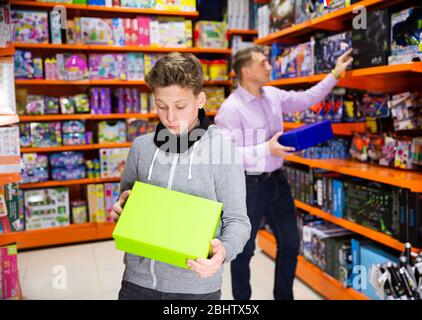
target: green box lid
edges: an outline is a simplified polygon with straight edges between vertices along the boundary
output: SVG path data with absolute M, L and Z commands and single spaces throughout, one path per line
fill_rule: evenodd
M 222 203 L 136 181 L 114 230 L 113 235 L 117 249 L 136 255 L 145 257 L 187 269 L 186 259 L 207 258 L 210 250 L 210 241 L 214 238 L 222 210 Z

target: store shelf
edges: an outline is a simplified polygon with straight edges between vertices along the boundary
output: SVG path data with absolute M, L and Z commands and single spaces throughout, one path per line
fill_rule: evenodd
M 405 247 L 404 243 L 402 243 L 388 235 L 382 233 L 356 223 L 343 219 L 336 217 L 317 208 L 297 200 L 295 200 L 296 207 L 301 209 L 313 215 L 335 224 L 349 230 L 366 237 L 372 240 L 399 251 L 404 251 Z M 413 251 L 416 252 L 420 252 L 420 249 L 414 248 Z
M 92 13 L 97 13 L 101 12 L 114 14 L 119 13 L 136 14 L 155 15 L 178 16 L 186 17 L 190 17 L 194 18 L 199 16 L 199 13 L 196 11 L 191 12 L 183 11 L 169 11 L 150 9 L 135 8 L 115 7 L 96 6 L 92 5 L 72 4 L 68 4 L 49 2 L 25 1 L 11 0 L 11 5 L 14 6 L 25 7 L 26 10 L 28 7 L 40 9 L 51 9 L 58 5 L 62 5 L 68 10 L 77 10 Z
M 19 116 L 19 122 L 32 122 L 55 121 L 80 120 L 106 120 L 129 119 L 134 119 L 132 118 L 141 119 L 157 119 L 158 115 L 155 113 L 147 113 L 143 114 L 137 113 L 127 113 L 123 114 L 95 114 L 97 115 L 89 114 L 68 114 L 46 115 L 23 115 Z M 206 116 L 213 117 L 216 115 L 217 111 L 209 111 Z
M 18 183 L 21 179 L 21 177 L 19 173 L 9 173 L 5 174 L 0 174 L 0 186 L 11 183 Z
M 18 86 L 104 86 L 108 85 L 117 86 L 146 86 L 145 81 L 141 80 L 82 80 L 76 81 L 56 80 L 34 79 L 16 79 L 14 83 Z M 211 80 L 209 81 L 204 81 L 204 86 L 232 86 L 232 80 Z
M 332 123 L 332 125 L 333 131 L 335 135 L 352 135 L 354 131 L 355 132 L 365 132 L 366 130 L 366 123 L 362 122 L 357 122 L 359 123 Z M 284 122 L 283 125 L 285 130 L 289 130 L 298 128 L 304 125 L 307 125 L 307 123 L 300 123 Z
M 4 126 L 17 123 L 19 122 L 19 117 L 16 115 L 0 115 L 0 126 Z
M 367 163 L 363 163 L 356 161 L 340 159 L 331 159 L 321 160 L 307 159 L 293 155 L 285 157 L 285 160 L 306 165 L 313 168 L 317 168 L 336 172 L 347 175 L 370 180 L 395 186 L 403 188 L 407 188 L 414 192 L 422 192 L 422 173 L 418 172 L 401 170 Z
M 198 54 L 214 54 L 231 55 L 232 51 L 231 49 L 207 48 L 168 48 L 162 47 L 136 46 L 126 46 L 104 45 L 93 45 L 83 44 L 73 45 L 69 44 L 31 43 L 22 43 L 16 42 L 12 44 L 18 49 L 31 50 L 45 50 L 52 51 L 50 50 L 81 51 L 87 51 L 91 52 L 95 51 L 120 52 L 135 52 L 158 53 L 182 52 Z
M 321 295 L 330 300 L 368 300 L 368 298 L 362 294 L 351 288 L 346 288 L 341 285 L 339 281 L 333 278 L 311 263 L 309 262 L 301 256 L 299 256 L 296 272 L 296 276 L 311 287 Z M 274 259 L 276 254 L 276 244 L 274 236 L 269 232 L 265 230 L 260 230 L 258 233 L 258 244 L 265 253 Z
M 229 36 L 238 35 L 252 36 L 256 36 L 258 35 L 258 31 L 256 30 L 251 30 L 233 29 L 229 29 L 228 32 Z
M 38 147 L 21 148 L 21 153 L 46 152 L 53 152 L 72 151 L 89 150 L 93 150 L 105 148 L 120 148 L 131 147 L 131 142 L 127 142 L 125 143 L 102 144 L 79 145 L 71 146 L 64 146 L 46 147 L 42 147 L 36 148 Z
M 15 50 L 14 46 L 9 46 L 5 47 L 0 47 L 0 57 L 4 57 L 11 56 L 15 54 Z
M 45 182 L 35 183 L 20 184 L 19 187 L 21 189 L 27 189 L 44 188 L 57 187 L 73 185 L 80 185 L 91 184 L 104 183 L 119 182 L 120 178 L 118 177 L 116 178 L 92 178 L 72 180 L 60 181 L 49 181 Z
M 57 227 L 45 229 L 6 233 L 4 234 L 0 234 L 0 245 L 10 243 L 17 243 L 17 247 L 19 250 L 24 249 L 29 249 L 43 247 L 60 245 L 90 241 L 110 239 L 112 238 L 112 233 L 114 229 L 114 223 L 86 223 L 84 224 L 77 224 L 64 227 Z
M 422 81 L 422 62 L 414 62 L 411 63 L 364 68 L 345 72 L 344 76 L 340 80 L 338 86 L 342 87 L 358 89 L 391 92 L 416 90 L 419 85 Z M 306 85 L 314 84 L 324 79 L 328 74 L 319 74 L 317 75 L 293 78 L 280 79 L 268 82 L 268 85 L 277 86 L 283 86 Z
M 370 10 L 388 7 L 406 0 L 364 0 L 355 4 L 324 15 L 299 24 L 298 23 L 262 38 L 256 39 L 255 44 L 266 45 L 276 42 L 286 43 L 307 41 L 310 36 L 316 32 L 323 30 L 340 32 L 351 28 L 350 23 L 354 16 L 353 11 L 357 6 L 363 6 Z

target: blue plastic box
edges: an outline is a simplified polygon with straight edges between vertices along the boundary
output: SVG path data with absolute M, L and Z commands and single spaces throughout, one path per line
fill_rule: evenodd
M 334 138 L 333 129 L 332 131 L 331 121 L 328 120 L 300 127 L 296 129 L 290 130 L 279 137 L 278 140 L 279 143 L 284 146 L 294 147 L 296 151 L 300 151 L 327 141 Z

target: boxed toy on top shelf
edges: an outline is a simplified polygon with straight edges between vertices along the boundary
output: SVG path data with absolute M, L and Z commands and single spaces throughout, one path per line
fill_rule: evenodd
M 10 5 L 8 0 L 4 0 L 0 1 L 0 49 L 6 47 L 10 45 L 11 39 L 11 22 L 10 9 Z
M 228 48 L 227 29 L 227 25 L 225 22 L 213 21 L 199 21 L 195 23 L 194 32 L 194 43 L 195 47 L 200 48 Z
M 336 64 L 337 58 L 352 47 L 352 33 L 349 31 L 346 32 L 327 36 L 324 34 L 317 34 L 315 41 L 315 74 L 324 73 L 328 73 L 334 68 Z
M 257 16 L 258 14 L 257 26 L 258 34 L 258 38 L 262 38 L 267 36 L 270 32 L 270 10 L 268 5 L 264 5 L 260 7 L 259 6 Z
M 245 30 L 252 30 L 256 29 L 256 23 L 258 4 L 251 0 L 228 0 L 227 18 L 228 22 L 228 29 Z

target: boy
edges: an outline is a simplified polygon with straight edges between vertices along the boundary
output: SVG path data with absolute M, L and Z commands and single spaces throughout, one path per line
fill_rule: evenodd
M 155 133 L 144 135 L 135 139 L 130 150 L 121 182 L 121 195 L 118 202 L 114 204 L 112 216 L 116 222 L 135 181 L 140 181 L 217 201 L 223 203 L 223 211 L 215 238 L 211 242 L 211 256 L 207 259 L 187 260 L 189 270 L 126 253 L 124 261 L 126 266 L 118 299 L 198 299 L 217 300 L 221 298 L 222 264 L 233 260 L 242 250 L 250 235 L 250 223 L 246 213 L 246 191 L 242 160 L 236 153 L 236 149 L 207 118 L 203 109 L 207 97 L 202 90 L 203 77 L 201 63 L 191 54 L 172 53 L 159 60 L 146 77 L 146 82 L 154 94 L 160 122 L 157 126 Z

